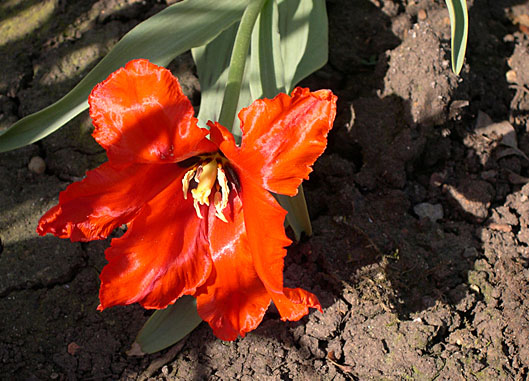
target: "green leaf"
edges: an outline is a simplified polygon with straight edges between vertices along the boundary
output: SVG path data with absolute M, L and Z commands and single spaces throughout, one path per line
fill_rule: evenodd
M 298 195 L 291 197 L 278 194 L 276 197 L 281 206 L 288 212 L 287 217 L 287 221 L 291 227 L 294 233 L 296 241 L 299 241 L 303 232 L 308 236 L 312 236 L 312 228 L 302 185 L 300 185 L 298 189 Z
M 178 55 L 194 47 L 206 44 L 235 22 L 239 21 L 249 0 L 232 0 L 228 1 L 208 0 L 185 0 L 169 7 L 141 23 L 125 35 L 114 47 L 71 91 L 58 101 L 44 109 L 20 120 L 8 129 L 0 134 L 0 152 L 11 150 L 34 142 L 43 138 L 56 130 L 87 108 L 87 98 L 93 87 L 106 78 L 111 73 L 135 58 L 146 58 L 159 65 L 165 66 Z
M 221 109 L 225 89 L 228 77 L 229 64 L 239 23 L 236 23 L 222 33 L 207 45 L 198 47 L 191 50 L 193 58 L 197 67 L 197 72 L 201 89 L 201 100 L 199 114 L 198 113 L 199 124 L 205 128 L 208 121 L 218 121 Z M 247 80 L 243 82 L 239 98 L 238 105 L 239 110 L 251 104 L 250 88 Z M 237 141 L 240 141 L 241 134 L 238 117 L 236 119 L 233 126 L 232 132 Z
M 328 51 L 327 15 L 324 0 L 269 0 L 264 6 L 252 35 L 252 42 L 250 56 L 238 105 L 240 109 L 249 105 L 253 100 L 265 97 L 272 98 L 280 92 L 290 93 L 297 83 L 327 63 Z M 198 47 L 192 50 L 201 86 L 201 102 L 199 118 L 203 126 L 209 120 L 217 120 L 219 114 L 227 79 L 228 69 L 233 43 L 237 29 L 236 24 L 205 46 Z M 237 119 L 233 131 L 234 135 L 240 138 L 240 132 Z
M 468 14 L 466 0 L 445 0 L 448 8 L 451 26 L 451 52 L 452 70 L 456 75 L 460 73 L 464 60 L 466 50 L 468 34 Z
M 252 45 L 249 72 L 247 78 L 250 85 L 252 99 L 265 98 L 272 98 L 280 92 L 290 93 L 299 82 L 320 68 L 327 62 L 328 54 L 328 30 L 327 15 L 324 0 L 271 0 L 264 7 L 252 36 Z
M 279 18 L 279 32 L 281 36 L 281 46 L 285 75 L 285 86 L 286 90 L 289 94 L 299 82 L 326 64 L 328 57 L 328 23 L 325 0 L 278 0 Z
M 253 99 L 268 98 L 272 98 L 281 92 L 286 93 L 285 82 L 285 70 L 283 60 L 283 50 L 281 46 L 281 37 L 279 32 L 278 19 L 279 19 L 277 1 L 269 1 L 263 8 L 252 34 L 252 41 L 250 59 L 247 78 L 251 91 L 251 96 Z
M 140 345 L 142 353 L 154 353 L 164 349 L 174 344 L 182 339 L 199 325 L 202 321 L 197 312 L 196 299 L 187 295 L 180 298 L 173 304 L 162 310 L 157 310 L 147 321 L 139 333 L 136 339 L 136 343 Z

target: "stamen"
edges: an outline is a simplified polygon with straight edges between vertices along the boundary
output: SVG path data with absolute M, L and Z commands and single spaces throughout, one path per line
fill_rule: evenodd
M 217 191 L 214 197 L 214 204 L 216 211 L 215 215 L 224 222 L 228 222 L 222 212 L 226 207 L 228 202 L 229 192 L 228 184 L 226 175 L 222 167 L 219 165 L 217 169 L 217 180 L 221 188 L 221 192 Z
M 203 219 L 203 217 L 200 211 L 199 202 L 197 199 L 194 199 L 194 206 L 197 216 L 201 219 Z
M 221 201 L 223 199 L 223 195 L 221 195 L 221 192 L 217 191 L 214 196 L 214 205 L 216 210 L 215 215 L 217 217 L 224 222 L 228 223 L 228 222 L 222 211 L 225 208 L 221 205 L 225 204 Z
M 192 169 L 187 172 L 186 173 L 183 178 L 182 181 L 182 188 L 184 196 L 184 199 L 188 200 L 187 199 L 187 194 L 189 187 L 190 182 L 194 175 L 196 170 L 196 167 L 193 167 Z

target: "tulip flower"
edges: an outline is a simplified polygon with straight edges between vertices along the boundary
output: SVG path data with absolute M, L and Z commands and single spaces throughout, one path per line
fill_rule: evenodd
M 102 269 L 99 309 L 136 303 L 151 309 L 163 309 L 185 294 L 196 297 L 198 313 L 212 328 L 215 335 L 224 340 L 233 340 L 257 328 L 272 300 L 284 320 L 298 320 L 307 314 L 310 308 L 322 309 L 316 296 L 300 288 L 286 288 L 283 284 L 284 257 L 290 241 L 284 231 L 285 212 L 270 192 L 294 196 L 303 179 L 307 179 L 313 164 L 326 148 L 326 137 L 336 114 L 336 98 L 329 90 L 311 91 L 297 87 L 291 95 L 281 94 L 272 99 L 257 100 L 238 114 L 243 138 L 239 147 L 230 131 L 218 123 L 208 122 L 209 129 L 199 127 L 190 102 L 183 93 L 177 79 L 166 69 L 139 58 L 130 62 L 94 88 L 89 98 L 90 116 L 95 127 L 93 137 L 107 151 L 108 161 L 87 173 L 83 180 L 72 184 L 60 194 L 58 203 L 40 219 L 37 231 L 41 236 L 49 233 L 75 241 L 88 241 L 106 238 L 114 229 L 126 224 L 127 230 L 121 237 L 113 239 L 105 254 L 108 264 Z

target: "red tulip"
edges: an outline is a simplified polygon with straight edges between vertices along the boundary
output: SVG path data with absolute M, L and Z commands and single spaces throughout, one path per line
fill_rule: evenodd
M 196 296 L 199 316 L 210 324 L 216 336 L 224 340 L 233 340 L 256 328 L 273 300 L 283 320 L 297 320 L 308 313 L 309 307 L 322 310 L 316 296 L 302 289 L 290 289 L 283 286 L 284 249 L 292 242 L 286 237 L 283 224 L 286 213 L 269 192 L 293 196 L 311 171 L 311 166 L 322 153 L 336 113 L 336 98 L 329 90 L 313 91 L 296 87 L 291 96 L 280 94 L 273 99 L 258 100 L 239 113 L 243 142 L 237 146 L 231 133 L 218 123 L 208 122 L 210 130 L 198 127 L 191 104 L 182 91 L 177 79 L 166 69 L 141 59 L 130 62 L 94 88 L 89 98 L 90 113 L 95 129 L 92 135 L 107 152 L 108 162 L 88 172 L 84 180 L 70 185 L 59 197 L 59 203 L 40 219 L 37 231 L 41 236 L 49 233 L 76 241 L 87 241 L 106 238 L 115 228 L 127 223 L 128 229 L 122 237 L 113 239 L 105 253 L 108 263 L 101 272 L 100 309 L 137 302 L 146 308 L 163 309 L 183 295 Z

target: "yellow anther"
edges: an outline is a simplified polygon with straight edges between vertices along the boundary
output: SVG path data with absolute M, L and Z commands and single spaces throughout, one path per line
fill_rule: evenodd
M 182 188 L 185 200 L 187 197 L 187 193 L 189 189 L 191 180 L 195 180 L 198 186 L 190 191 L 194 200 L 193 203 L 196 213 L 199 218 L 203 218 L 200 209 L 200 205 L 210 205 L 209 200 L 213 187 L 216 189 L 214 196 L 213 204 L 215 208 L 215 216 L 225 222 L 228 222 L 222 211 L 227 207 L 229 195 L 228 181 L 221 163 L 217 163 L 217 159 L 213 159 L 208 162 L 204 162 L 198 166 L 192 167 L 184 176 L 182 180 Z
M 187 199 L 187 194 L 189 187 L 190 182 L 192 179 L 196 171 L 196 167 L 194 167 L 185 174 L 182 180 L 182 187 L 184 198 L 185 199 Z
M 217 180 L 220 186 L 220 193 L 218 190 L 215 194 L 214 199 L 214 204 L 216 211 L 215 215 L 224 222 L 228 222 L 222 212 L 226 208 L 228 201 L 229 194 L 229 190 L 226 176 L 224 171 L 220 165 L 219 165 L 217 169 Z
M 216 210 L 215 215 L 217 217 L 224 222 L 228 222 L 226 218 L 222 212 L 223 209 L 222 204 L 222 200 L 223 196 L 222 196 L 220 191 L 217 191 L 214 196 L 214 205 Z

